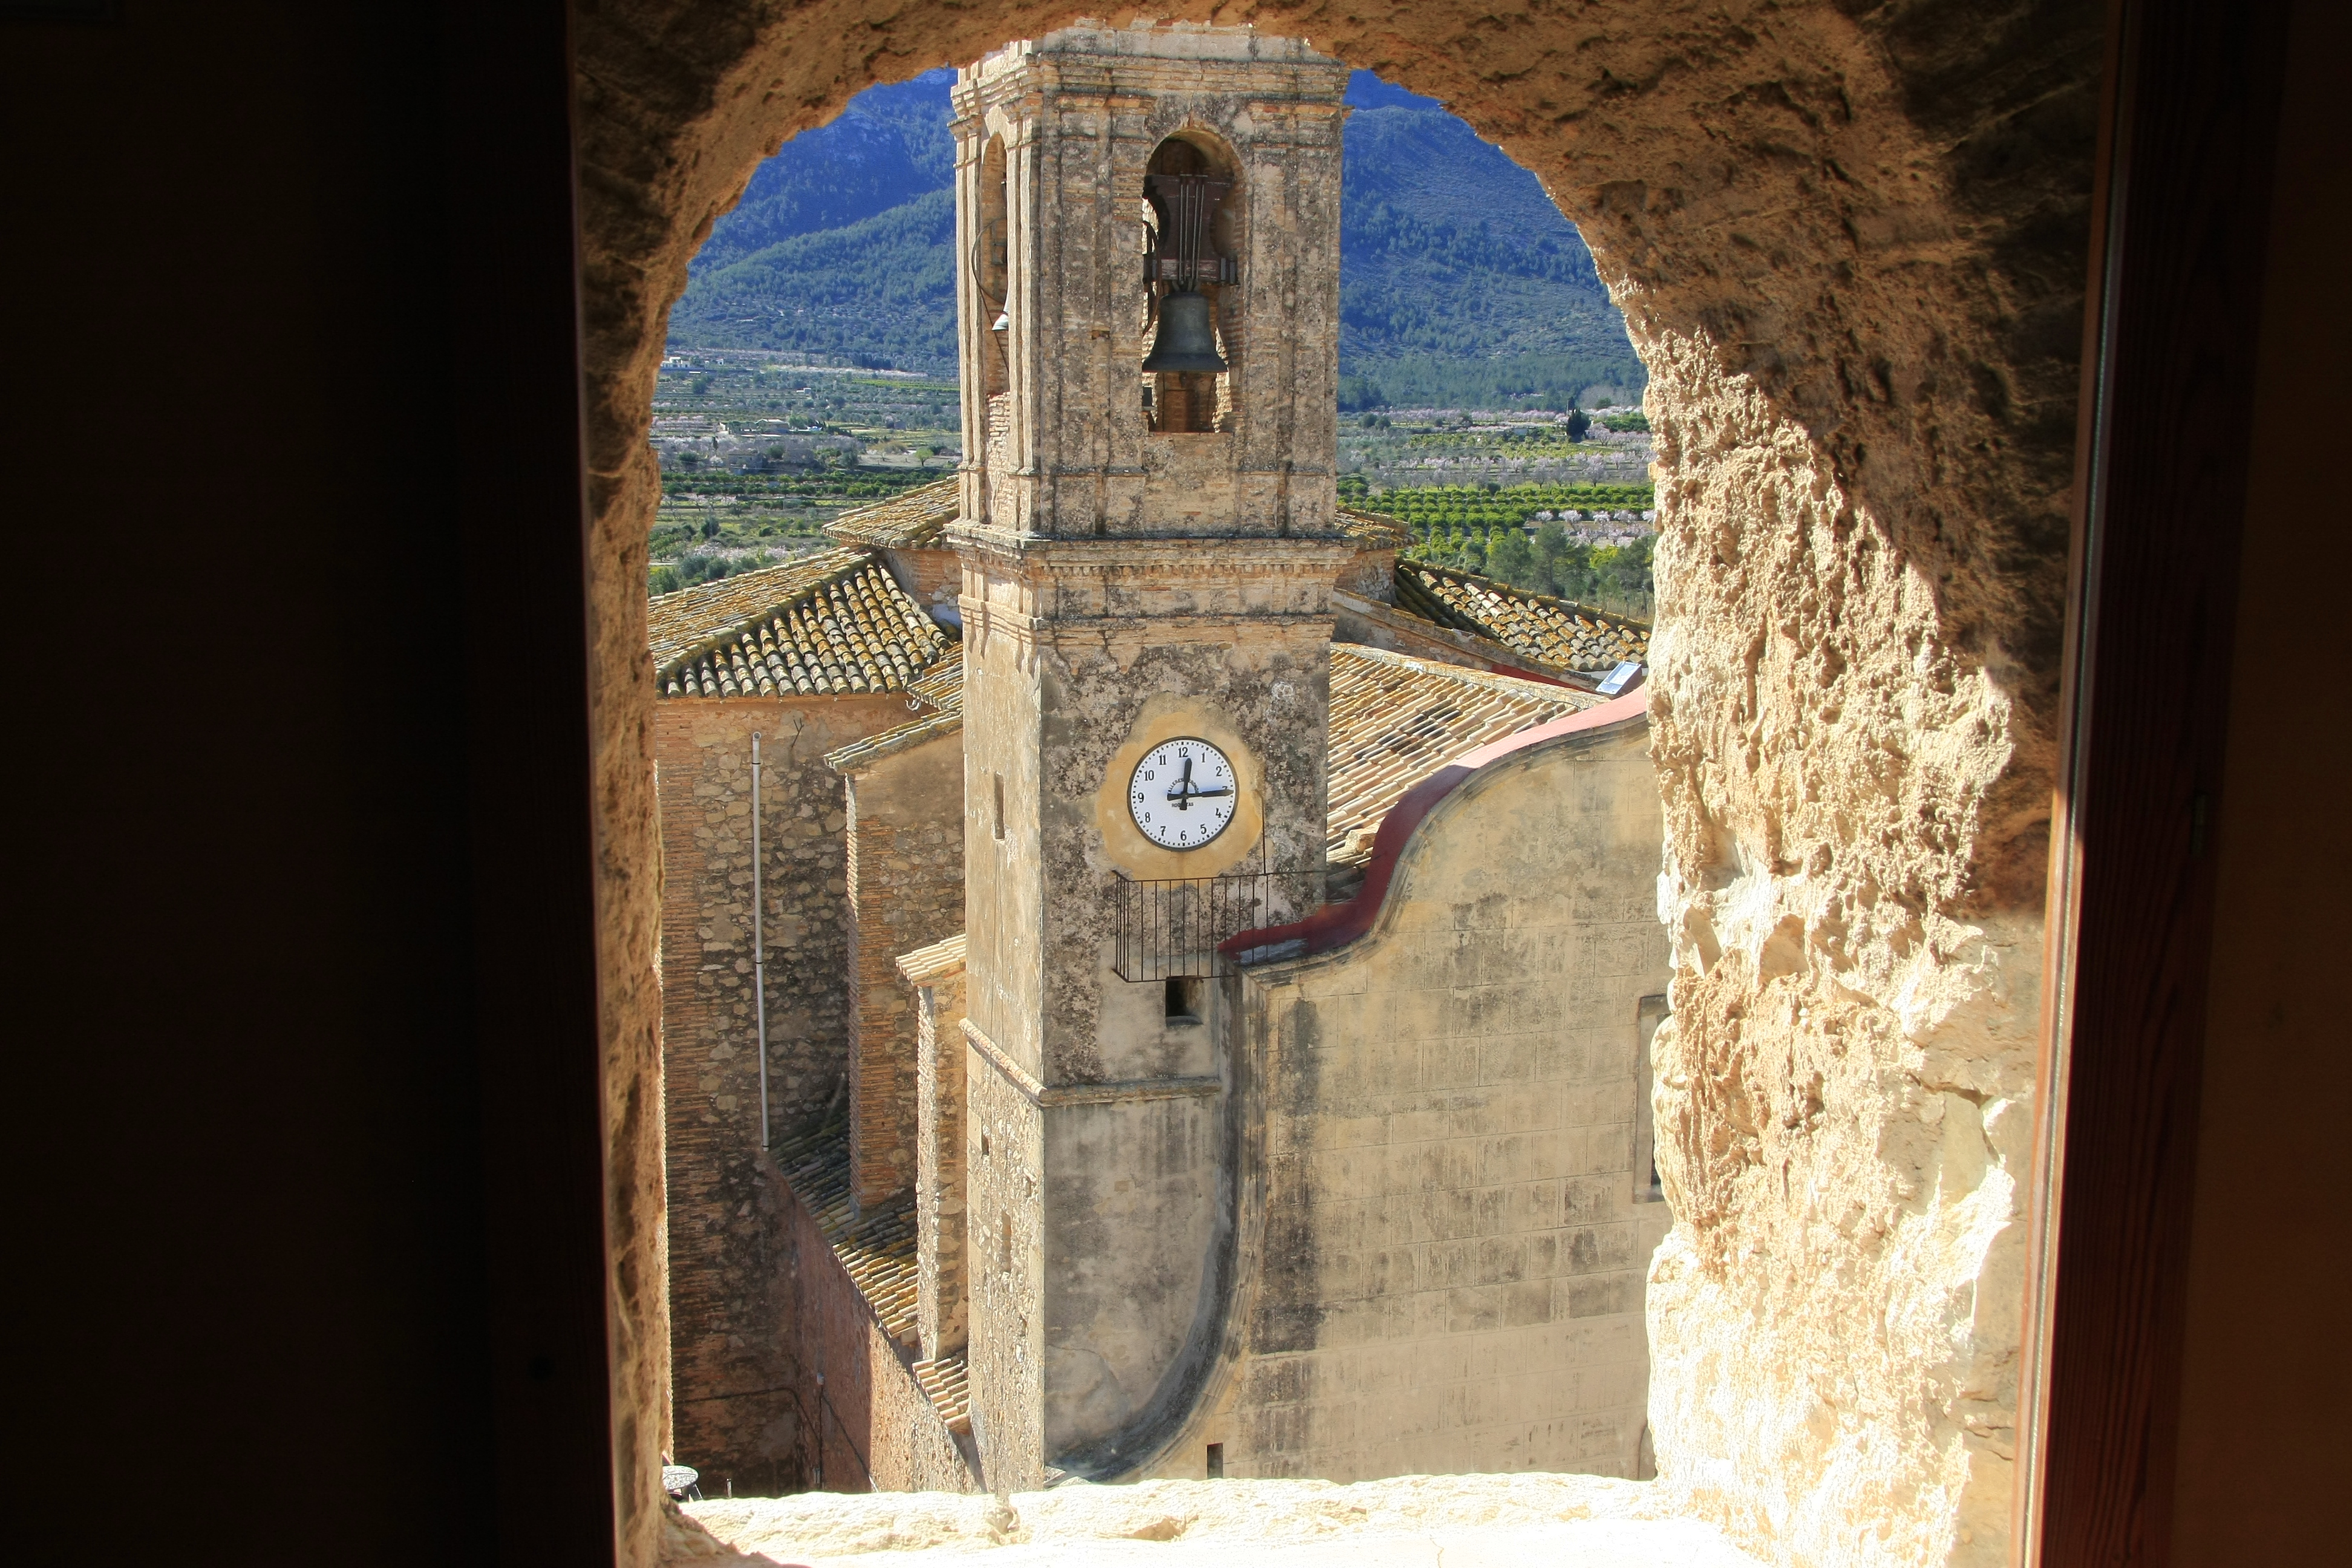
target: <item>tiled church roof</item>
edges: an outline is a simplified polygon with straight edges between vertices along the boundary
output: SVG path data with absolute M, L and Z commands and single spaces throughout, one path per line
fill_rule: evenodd
M 886 1336 L 897 1345 L 911 1349 L 918 1343 L 916 1233 L 913 1194 L 904 1193 L 878 1206 L 861 1211 L 852 1198 L 848 1131 L 836 1124 L 780 1143 L 773 1149 L 773 1161 L 793 1194 L 806 1209 Z M 950 1430 L 961 1435 L 970 1432 L 968 1374 L 965 1354 L 958 1352 L 932 1361 L 914 1360 L 909 1369 Z
M 960 732 L 962 727 L 963 661 L 959 649 L 950 651 L 908 688 L 909 697 L 934 706 L 936 711 L 925 717 L 846 745 L 824 755 L 826 766 L 845 774 L 856 773 L 875 763 L 940 737 Z
M 953 639 L 898 586 L 877 556 L 868 551 L 836 549 L 654 599 L 649 611 L 649 636 L 659 696 L 817 695 L 903 691 L 954 646 Z
M 1419 562 L 1400 561 L 1394 577 L 1396 607 L 1435 623 L 1499 642 L 1527 658 L 1559 669 L 1589 673 L 1607 671 L 1622 661 L 1647 662 L 1650 628 L 1644 622 L 1610 615 L 1578 604 L 1517 589 L 1486 578 Z
M 908 687 L 909 694 L 946 712 L 961 713 L 964 691 L 964 663 L 959 649 L 955 655 L 936 662 Z
M 1408 549 L 1413 542 L 1412 533 L 1406 527 L 1386 517 L 1342 509 L 1336 515 L 1340 530 L 1358 542 L 1360 548 L 1366 550 Z
M 824 534 L 845 544 L 893 549 L 944 548 L 943 531 L 956 519 L 960 506 L 959 480 L 950 478 L 904 491 L 888 500 L 845 513 L 824 527 Z
M 1331 650 L 1327 854 L 1333 865 L 1360 864 L 1369 855 L 1379 823 L 1408 790 L 1444 764 L 1480 746 L 1605 700 L 1580 690 L 1483 672 L 1353 645 L 1334 644 Z

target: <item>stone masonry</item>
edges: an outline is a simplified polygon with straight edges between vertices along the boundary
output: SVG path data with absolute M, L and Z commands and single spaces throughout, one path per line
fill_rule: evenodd
M 847 909 L 841 781 L 822 762 L 825 752 L 904 718 L 903 698 L 698 699 L 656 709 L 656 752 L 664 811 L 663 1030 L 673 1377 L 675 1448 L 717 1482 L 748 1491 L 788 1485 L 799 1476 L 799 1415 L 782 1390 L 790 1381 L 783 1208 L 761 1144 L 751 933 L 751 736 L 762 731 L 770 1121 L 778 1134 L 819 1118 L 845 1093 L 849 1026 Z
M 854 1191 L 860 1205 L 878 1205 L 913 1187 L 917 1168 L 918 1007 L 896 964 L 900 955 L 959 932 L 964 924 L 964 851 L 961 802 L 962 749 L 960 727 L 927 722 L 920 738 L 901 747 L 884 743 L 856 747 L 833 758 L 846 792 L 851 1028 L 849 1108 Z
M 1663 991 L 1667 947 L 1653 914 L 1659 808 L 1649 781 L 1646 721 L 1639 716 L 1515 753 L 1475 773 L 1418 830 L 1399 865 L 1373 931 L 1325 956 L 1250 967 L 1238 982 L 1261 1079 L 1247 1107 L 1243 1143 L 1263 1177 L 1262 1240 L 1244 1260 L 1234 1315 L 1244 1349 L 1160 1474 L 1200 1475 L 1202 1445 L 1220 1443 L 1223 1474 L 1356 1479 L 1397 1474 L 1535 1469 L 1639 1475 L 1648 1376 L 1643 1274 L 1670 1217 L 1633 1178 L 1642 1003 Z
M 2078 0 L 2014 6 L 1954 29 L 1934 6 L 1601 0 L 1570 12 L 1387 2 L 1351 9 L 1266 12 L 1331 54 L 1444 100 L 1543 181 L 1581 228 L 1653 373 L 1648 412 L 1661 434 L 1661 615 L 1652 730 L 1665 795 L 1675 1018 L 1656 1038 L 1660 1163 L 1679 1222 L 1650 1300 L 1659 1467 L 1738 1533 L 1788 1563 L 1915 1565 L 1998 1562 L 2008 1512 L 2017 1313 L 2020 1057 L 2030 1058 L 2050 780 L 2102 8 Z M 964 59 L 1048 18 L 1006 0 L 877 14 L 845 3 L 755 12 L 707 0 L 623 0 L 577 18 L 591 459 L 593 643 L 614 1269 L 616 1442 L 625 1556 L 648 1560 L 657 1477 L 659 1182 L 647 1180 L 657 930 L 643 552 L 658 486 L 644 436 L 667 310 L 699 238 L 776 139 L 826 119 L 871 81 Z M 1167 15 L 1206 19 L 1207 0 L 1171 0 Z
M 965 942 L 962 933 L 900 957 L 898 967 L 916 994 L 919 1022 L 916 1214 L 919 1269 L 919 1329 L 923 1357 L 932 1361 L 964 1351 L 968 1337 L 969 1306 L 966 1210 L 966 1042 L 962 1034 Z

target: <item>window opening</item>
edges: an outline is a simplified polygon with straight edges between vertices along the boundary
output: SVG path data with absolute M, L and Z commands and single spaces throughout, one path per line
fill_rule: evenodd
M 1143 363 L 1143 405 L 1153 430 L 1162 433 L 1208 433 L 1228 429 L 1232 421 L 1229 338 L 1223 328 L 1226 288 L 1239 281 L 1238 261 L 1223 203 L 1234 182 L 1200 145 L 1181 136 L 1168 138 L 1154 151 L 1145 180 L 1147 251 L 1144 265 L 1147 336 L 1152 344 Z
M 1165 983 L 1164 1017 L 1167 1023 L 1172 1025 L 1197 1025 L 1203 1020 L 1202 994 L 1202 981 L 1199 978 L 1180 976 L 1168 979 Z
M 1007 349 L 1010 323 L 1010 212 L 1006 153 L 1001 138 L 990 138 L 982 157 L 981 213 L 970 266 L 980 299 L 981 317 L 988 329 L 981 335 L 986 392 L 992 399 L 1003 395 L 1008 384 Z
M 1653 1101 L 1652 1041 L 1660 1024 L 1669 1014 L 1667 1000 L 1663 994 L 1643 997 L 1637 1005 L 1637 1041 L 1635 1132 L 1632 1178 L 1632 1200 L 1637 1204 L 1664 1202 L 1663 1188 L 1656 1163 Z

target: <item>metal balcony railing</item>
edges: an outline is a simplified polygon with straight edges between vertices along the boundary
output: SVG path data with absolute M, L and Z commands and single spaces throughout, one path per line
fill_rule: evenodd
M 1141 982 L 1213 976 L 1221 972 L 1217 944 L 1233 935 L 1303 919 L 1323 904 L 1327 871 L 1261 871 L 1200 879 L 1136 879 L 1114 873 L 1115 973 L 1124 981 Z

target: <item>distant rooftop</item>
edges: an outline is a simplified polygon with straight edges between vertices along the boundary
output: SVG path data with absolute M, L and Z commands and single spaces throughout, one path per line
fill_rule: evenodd
M 1410 547 L 1413 542 L 1412 532 L 1403 525 L 1388 517 L 1340 508 L 1336 516 L 1342 532 L 1355 539 L 1362 550 L 1402 550 Z
M 902 549 L 944 548 L 943 535 L 948 525 L 956 520 L 960 504 L 960 486 L 953 477 L 906 490 L 888 500 L 845 513 L 824 527 L 824 533 L 843 544 L 872 548 Z
M 831 695 L 905 691 L 951 647 L 955 640 L 897 584 L 877 553 L 862 549 L 831 549 L 780 565 L 692 587 L 650 600 L 648 631 L 658 696 L 664 697 Z
M 1409 789 L 1454 759 L 1489 742 L 1606 700 L 1582 690 L 1474 670 L 1347 643 L 1331 647 L 1327 855 L 1333 865 L 1360 864 L 1369 858 L 1377 826 Z
M 1394 577 L 1396 608 L 1437 624 L 1500 643 L 1528 659 L 1559 670 L 1587 674 L 1606 673 L 1621 661 L 1648 663 L 1651 628 L 1646 622 L 1608 614 L 1585 605 L 1512 587 L 1491 579 L 1420 562 L 1400 561 Z

